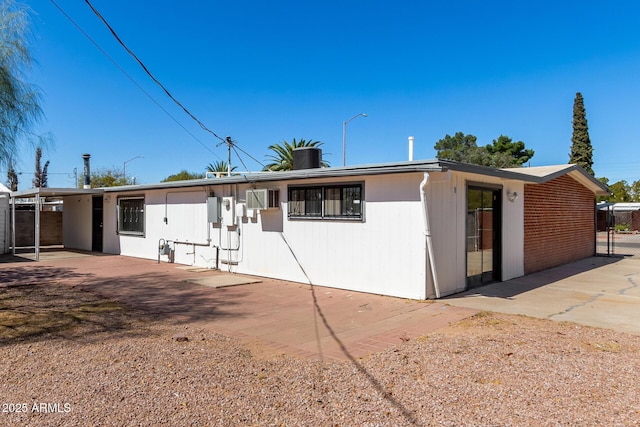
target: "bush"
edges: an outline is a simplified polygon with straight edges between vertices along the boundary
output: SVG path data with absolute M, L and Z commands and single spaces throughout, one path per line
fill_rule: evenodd
M 625 223 L 615 224 L 615 230 L 616 232 L 627 231 L 629 230 L 629 224 Z

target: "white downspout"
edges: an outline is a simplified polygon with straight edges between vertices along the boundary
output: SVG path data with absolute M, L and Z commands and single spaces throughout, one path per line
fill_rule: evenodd
M 436 299 L 440 298 L 440 293 L 434 255 L 432 238 L 429 221 L 428 209 L 426 203 L 426 198 L 425 191 L 429 181 L 430 176 L 428 172 L 424 172 L 424 180 L 420 183 L 420 197 L 423 214 L 424 233 L 426 241 L 429 265 L 433 279 L 433 285 Z

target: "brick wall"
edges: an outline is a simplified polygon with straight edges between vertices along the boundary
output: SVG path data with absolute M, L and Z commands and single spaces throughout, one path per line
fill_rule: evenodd
M 595 255 L 595 212 L 594 207 L 595 199 L 594 194 L 572 178 L 566 175 L 541 184 L 526 184 L 524 192 L 524 266 L 525 274 L 546 269 L 591 256 Z

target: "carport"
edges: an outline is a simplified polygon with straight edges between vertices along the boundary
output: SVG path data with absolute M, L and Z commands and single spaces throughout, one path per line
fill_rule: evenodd
M 63 200 L 65 196 L 86 195 L 101 195 L 104 189 L 86 189 L 64 188 L 33 188 L 31 189 L 14 192 L 10 193 L 11 213 L 11 242 L 12 254 L 15 255 L 17 247 L 16 242 L 16 208 L 17 200 L 20 199 L 22 204 L 33 204 L 35 213 L 34 226 L 34 242 L 35 260 L 39 262 L 40 252 L 41 216 L 42 202 L 45 200 Z

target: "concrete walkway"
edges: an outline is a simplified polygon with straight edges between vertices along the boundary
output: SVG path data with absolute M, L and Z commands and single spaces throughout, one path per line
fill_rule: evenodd
M 632 258 L 617 258 L 593 257 L 563 266 L 505 282 L 492 284 L 441 300 L 453 306 L 513 314 L 518 314 L 561 321 L 566 321 L 640 335 L 640 259 Z

